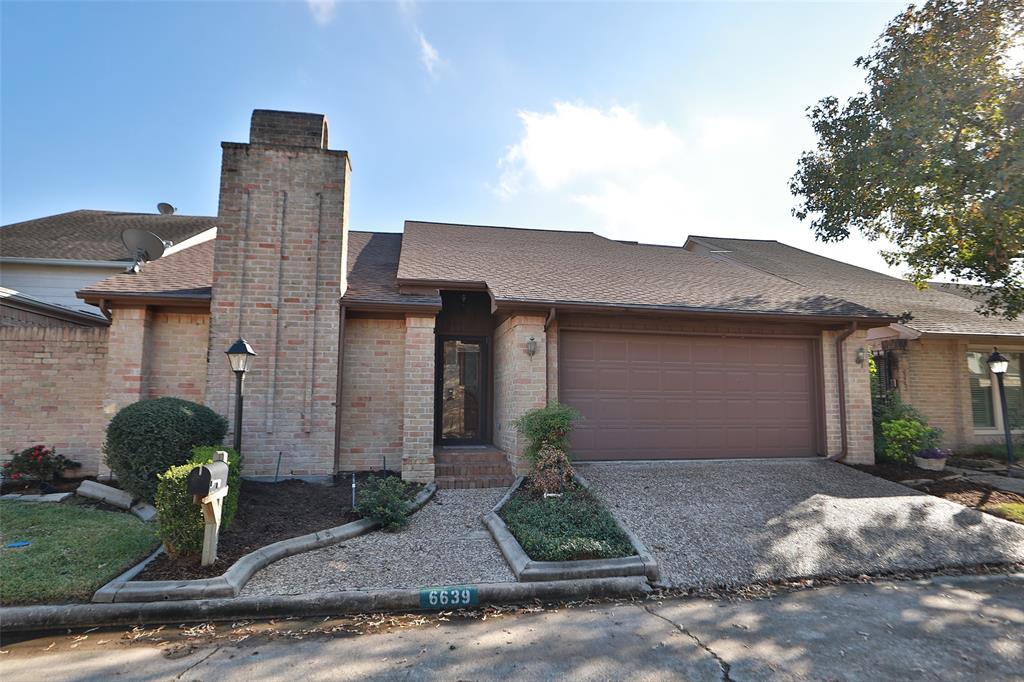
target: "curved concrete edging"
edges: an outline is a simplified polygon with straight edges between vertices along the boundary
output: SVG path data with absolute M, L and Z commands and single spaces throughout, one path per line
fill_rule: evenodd
M 519 476 L 506 493 L 490 512 L 484 515 L 483 520 L 517 579 L 522 582 L 572 580 L 636 576 L 642 576 L 653 583 L 660 579 L 660 571 L 656 560 L 635 534 L 612 515 L 616 524 L 628 537 L 636 552 L 634 556 L 609 559 L 600 559 L 569 561 L 537 561 L 531 560 L 497 513 L 521 486 L 526 477 Z M 590 483 L 575 473 L 574 478 L 580 486 L 590 491 Z
M 6 633 L 82 627 L 108 627 L 137 624 L 177 623 L 298 616 L 312 617 L 362 613 L 421 610 L 419 588 L 375 591 L 359 590 L 304 595 L 249 597 L 139 603 L 120 603 L 0 607 L 0 619 Z M 577 601 L 590 598 L 617 598 L 644 597 L 653 591 L 642 577 L 526 583 L 488 583 L 459 586 L 477 588 L 480 605 L 534 601 Z
M 99 589 L 93 596 L 92 601 L 98 603 L 127 602 L 152 602 L 236 597 L 242 588 L 256 572 L 273 562 L 286 557 L 331 545 L 350 539 L 374 530 L 379 524 L 367 519 L 362 519 L 344 525 L 273 543 L 243 556 L 221 575 L 213 578 L 175 581 L 139 581 L 131 580 L 158 554 L 160 549 L 139 565 L 127 571 Z M 410 512 L 418 511 L 437 491 L 436 483 L 430 482 L 409 504 Z

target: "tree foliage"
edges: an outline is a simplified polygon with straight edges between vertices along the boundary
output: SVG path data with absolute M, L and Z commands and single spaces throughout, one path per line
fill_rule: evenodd
M 793 214 L 802 220 L 811 217 L 816 238 L 828 242 L 842 241 L 855 229 L 870 239 L 885 238 L 896 247 L 882 253 L 889 265 L 909 265 L 909 279 L 920 285 L 942 272 L 961 282 L 979 282 L 993 287 L 993 294 L 979 301 L 982 312 L 999 314 L 1012 319 L 1024 312 L 1024 99 L 1024 0 L 931 0 L 919 7 L 912 6 L 892 20 L 869 54 L 854 63 L 865 70 L 867 90 L 841 104 L 836 97 L 826 97 L 808 110 L 818 141 L 816 150 L 803 153 L 789 187 L 799 202 Z

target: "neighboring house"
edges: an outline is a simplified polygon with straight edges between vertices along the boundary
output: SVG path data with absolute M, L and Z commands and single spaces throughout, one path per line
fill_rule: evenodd
M 75 294 L 78 290 L 124 270 L 133 260 L 121 241 L 121 232 L 130 227 L 147 230 L 181 248 L 199 235 L 214 228 L 215 218 L 209 217 L 129 213 L 89 210 L 79 210 L 0 227 L 0 286 L 31 299 L 79 311 L 104 319 L 96 307 L 84 304 Z
M 868 334 L 896 322 L 895 315 L 806 284 L 681 248 L 613 241 L 591 233 L 407 222 L 402 234 L 348 231 L 349 154 L 329 149 L 327 121 L 323 115 L 254 111 L 249 143 L 224 143 L 216 239 L 176 251 L 134 273 L 121 273 L 81 288 L 79 297 L 104 309 L 112 322 L 103 335 L 66 335 L 60 347 L 44 334 L 5 341 L 5 373 L 21 377 L 43 372 L 48 390 L 10 398 L 5 390 L 0 439 L 7 448 L 31 442 L 68 441 L 67 425 L 88 424 L 79 439 L 95 448 L 95 455 L 79 457 L 96 470 L 104 422 L 127 403 L 171 394 L 203 402 L 225 416 L 233 415 L 234 381 L 223 353 L 241 335 L 259 354 L 247 376 L 242 440 L 247 475 L 325 477 L 344 471 L 391 468 L 416 481 L 440 477 L 435 451 L 446 471 L 476 455 L 453 445 L 498 447 L 522 471 L 524 442 L 512 425 L 522 413 L 556 400 L 578 407 L 585 417 L 572 437 L 574 458 L 586 460 L 696 459 L 829 456 L 858 464 L 874 461 L 867 352 Z M 71 400 L 56 400 L 85 384 L 93 389 Z M 36 358 L 54 358 L 40 369 Z
M 1021 369 L 1024 362 L 1024 320 L 1011 321 L 978 313 L 979 297 L 984 295 L 983 288 L 934 283 L 922 291 L 909 282 L 812 254 L 774 241 L 691 236 L 685 248 L 730 264 L 739 264 L 759 273 L 768 273 L 809 288 L 896 316 L 909 313 L 908 319 L 870 330 L 868 337 L 891 381 L 903 399 L 921 410 L 933 425 L 944 429 L 946 446 L 967 450 L 1002 437 L 1003 427 L 995 384 L 985 361 L 995 346 L 1011 360 L 1005 380 L 1011 417 L 1015 421 L 1024 416 L 1024 388 L 1021 381 Z
M 105 327 L 109 323 L 103 316 L 96 313 L 74 309 L 36 299 L 5 287 L 0 286 L 0 327 Z

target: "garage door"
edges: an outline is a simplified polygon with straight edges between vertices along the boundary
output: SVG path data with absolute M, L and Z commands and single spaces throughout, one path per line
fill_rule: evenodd
M 572 436 L 574 458 L 584 460 L 633 459 L 683 459 L 812 456 L 816 452 L 814 345 L 807 339 L 727 338 L 578 331 L 562 331 L 559 340 L 559 391 L 561 401 L 577 408 L 585 417 Z

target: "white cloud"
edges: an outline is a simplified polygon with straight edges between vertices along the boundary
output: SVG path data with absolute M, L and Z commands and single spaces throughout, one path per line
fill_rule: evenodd
M 500 174 L 496 190 L 504 198 L 516 197 L 516 211 L 521 218 L 529 212 L 529 205 L 550 206 L 553 199 L 574 227 L 587 223 L 606 237 L 664 244 L 682 244 L 689 234 L 698 234 L 779 240 L 802 248 L 876 269 L 888 270 L 877 253 L 880 246 L 856 237 L 840 245 L 825 245 L 815 242 L 809 228 L 792 217 L 789 210 L 795 203 L 787 184 L 804 141 L 801 130 L 786 130 L 758 114 L 707 114 L 673 125 L 663 121 L 645 120 L 637 108 L 615 106 L 605 109 L 578 103 L 556 102 L 550 111 L 519 111 L 523 133 L 498 161 Z M 533 224 L 551 223 L 543 217 L 537 217 Z
M 417 30 L 420 48 L 420 55 L 421 61 L 427 71 L 431 76 L 435 75 L 435 70 L 441 64 L 441 59 L 436 49 L 428 41 L 422 32 Z
M 320 25 L 327 25 L 332 21 L 336 10 L 337 0 L 306 0 L 307 6 L 315 22 Z

